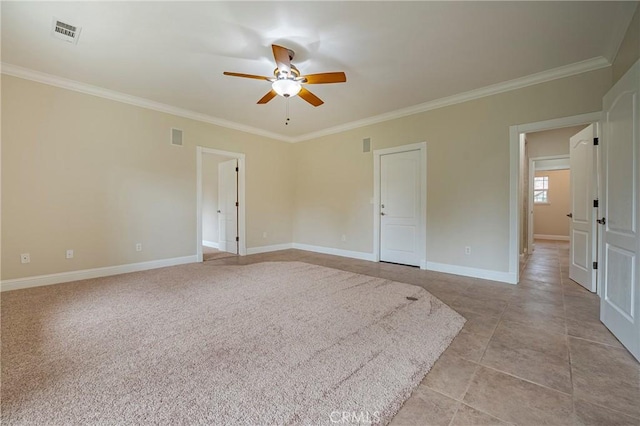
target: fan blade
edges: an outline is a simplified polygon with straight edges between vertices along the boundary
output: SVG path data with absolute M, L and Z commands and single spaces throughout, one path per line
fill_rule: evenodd
M 346 82 L 346 76 L 344 72 L 331 72 L 329 73 L 323 73 L 307 75 L 302 77 L 307 81 L 303 81 L 308 84 L 318 84 L 337 83 L 341 83 Z
M 257 104 L 265 104 L 274 98 L 278 94 L 273 90 L 272 90 L 269 92 L 258 101 Z
M 277 67 L 280 72 L 285 72 L 290 75 L 291 69 L 289 51 L 288 49 L 281 46 L 276 45 L 272 45 L 273 54 Z
M 269 77 L 255 75 L 239 73 L 229 72 L 223 72 L 224 75 L 238 77 L 255 79 L 271 81 Z
M 306 88 L 302 87 L 298 95 L 299 96 L 306 101 L 315 107 L 322 105 L 324 102 L 319 98 L 308 90 Z

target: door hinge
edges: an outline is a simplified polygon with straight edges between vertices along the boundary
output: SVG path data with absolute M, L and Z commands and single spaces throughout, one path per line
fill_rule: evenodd
M 237 235 L 235 238 L 236 243 L 237 242 L 239 242 L 239 238 Z
M 606 223 L 606 219 L 603 217 L 602 219 L 598 219 L 597 222 L 598 223 L 602 225 L 605 225 Z
M 235 170 L 237 172 L 239 172 L 239 167 L 236 167 Z
M 593 264 L 593 268 L 594 270 L 598 269 L 598 262 L 594 261 Z
M 236 201 L 235 206 L 238 207 L 239 205 L 238 201 L 237 203 Z
M 593 200 L 593 206 L 594 208 L 598 208 L 599 206 L 599 200 L 595 199 L 597 200 Z
M 593 142 L 594 146 L 598 146 L 599 144 L 599 138 L 597 137 L 596 136 L 593 140 Z

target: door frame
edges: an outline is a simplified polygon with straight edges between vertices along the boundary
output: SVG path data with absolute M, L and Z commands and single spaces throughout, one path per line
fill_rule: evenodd
M 419 249 L 420 269 L 426 269 L 427 265 L 426 244 L 426 220 L 427 202 L 426 198 L 427 178 L 427 141 L 417 143 L 376 150 L 373 151 L 374 172 L 373 217 L 373 242 L 374 248 L 373 253 L 375 262 L 380 262 L 380 213 L 381 169 L 380 164 L 382 155 L 392 154 L 418 150 L 420 151 L 420 210 L 419 233 Z
M 547 156 L 533 157 L 529 158 L 528 167 L 529 176 L 528 177 L 528 198 L 529 202 L 528 207 L 530 207 L 528 214 L 527 233 L 527 253 L 531 254 L 533 250 L 534 231 L 533 220 L 534 216 L 533 209 L 534 205 L 533 201 L 534 193 L 534 182 L 533 182 L 536 170 L 535 165 L 536 161 L 554 160 L 563 159 L 569 159 L 569 155 L 555 155 L 551 156 Z M 564 168 L 562 169 L 544 169 L 547 170 L 565 170 Z
M 519 190 L 520 168 L 520 134 L 580 125 L 596 124 L 598 127 L 598 132 L 601 127 L 602 115 L 602 111 L 589 113 L 559 118 L 543 121 L 509 126 L 510 152 L 510 174 L 509 199 L 509 282 L 516 285 L 519 281 L 519 265 L 520 225 L 519 227 L 520 215 L 519 208 L 522 196 Z M 594 237 L 594 242 L 598 239 Z
M 196 244 L 197 262 L 203 262 L 202 241 L 202 206 L 203 202 L 202 185 L 202 161 L 203 155 L 211 154 L 228 157 L 230 159 L 237 159 L 239 168 L 238 177 L 238 201 L 239 205 L 238 212 L 239 255 L 246 255 L 246 225 L 245 216 L 246 212 L 245 197 L 245 154 L 241 153 L 219 150 L 200 146 L 196 146 L 196 172 L 197 176 L 196 189 L 196 201 L 197 221 Z

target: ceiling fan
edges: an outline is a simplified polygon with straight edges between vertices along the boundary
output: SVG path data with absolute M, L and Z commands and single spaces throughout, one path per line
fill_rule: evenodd
M 294 59 L 295 52 L 282 46 L 272 45 L 273 54 L 277 67 L 274 71 L 274 76 L 270 77 L 239 73 L 229 72 L 224 72 L 223 75 L 271 81 L 272 85 L 272 89 L 256 103 L 259 104 L 265 104 L 278 95 L 288 98 L 298 95 L 303 99 L 315 107 L 322 105 L 324 102 L 318 97 L 302 86 L 304 84 L 317 84 L 340 83 L 346 82 L 346 76 L 344 72 L 332 72 L 306 75 L 302 76 L 299 71 L 290 61 Z

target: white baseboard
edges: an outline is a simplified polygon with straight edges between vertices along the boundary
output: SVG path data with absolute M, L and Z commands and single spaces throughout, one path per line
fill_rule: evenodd
M 534 240 L 536 239 L 547 240 L 566 241 L 570 241 L 570 240 L 569 236 L 557 235 L 536 234 L 534 234 Z
M 427 270 L 452 274 L 457 275 L 503 282 L 511 284 L 517 284 L 516 274 L 507 272 L 496 271 L 455 265 L 445 264 L 434 262 L 427 262 Z
M 490 280 L 512 284 L 517 284 L 516 274 L 505 272 L 489 270 L 453 265 L 421 261 L 420 268 L 423 269 L 470 277 Z M 293 248 L 320 253 L 371 261 L 375 261 L 374 253 L 358 252 L 338 249 L 297 243 L 293 243 Z
M 211 248 L 219 249 L 219 243 L 211 241 L 203 240 L 202 243 L 203 246 Z
M 433 262 L 427 262 L 423 260 L 420 263 L 420 268 L 423 269 L 470 277 L 490 280 L 512 284 L 517 284 L 516 275 L 508 272 L 495 271 Z M 373 253 L 359 252 L 319 246 L 297 243 L 257 247 L 247 249 L 247 254 L 254 254 L 287 249 L 291 248 L 313 252 L 370 261 L 376 261 Z
M 357 259 L 371 261 L 375 261 L 375 257 L 373 253 L 351 251 L 333 248 L 318 246 L 297 243 L 293 243 L 293 248 L 308 251 L 325 254 L 327 254 Z
M 188 256 L 150 261 L 130 264 L 89 269 L 22 278 L 5 280 L 0 281 L 0 291 L 7 291 L 49 285 L 80 280 L 89 279 L 127 273 L 147 270 L 165 267 L 197 262 L 197 255 Z
M 283 243 L 285 244 L 280 244 L 265 246 L 253 247 L 247 249 L 247 255 L 257 254 L 270 252 L 289 249 L 293 248 L 293 243 Z

